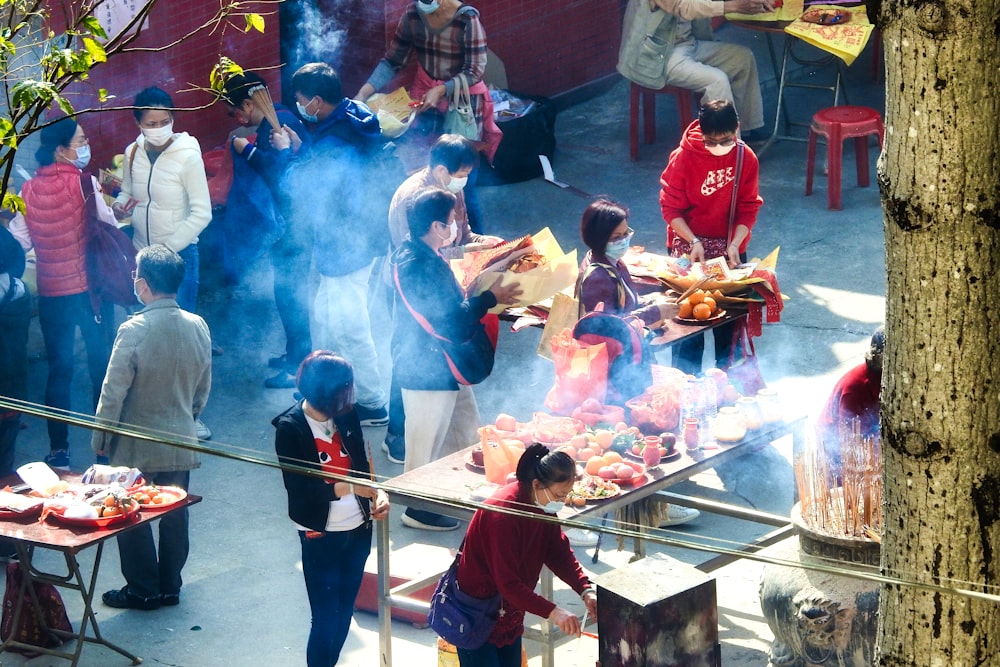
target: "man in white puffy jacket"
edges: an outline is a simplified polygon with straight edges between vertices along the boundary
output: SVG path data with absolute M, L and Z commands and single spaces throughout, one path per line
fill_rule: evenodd
M 158 88 L 146 88 L 136 96 L 134 114 L 141 134 L 126 148 L 122 188 L 112 207 L 119 220 L 131 215 L 135 245 L 139 249 L 155 244 L 163 244 L 184 258 L 186 270 L 184 280 L 177 294 L 178 305 L 190 312 L 196 312 L 199 275 L 198 236 L 211 220 L 211 204 L 206 174 L 198 140 L 185 132 L 174 133 L 173 128 L 173 101 L 166 92 Z

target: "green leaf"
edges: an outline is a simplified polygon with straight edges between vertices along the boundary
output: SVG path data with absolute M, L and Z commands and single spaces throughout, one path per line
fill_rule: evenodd
M 55 100 L 60 109 L 67 115 L 72 115 L 75 110 L 69 100 L 64 97 L 60 95 L 55 98 Z
M 107 58 L 106 52 L 103 46 L 93 39 L 85 36 L 82 40 L 87 53 L 93 63 L 97 63 L 106 62 Z
M 91 14 L 82 18 L 81 22 L 94 36 L 106 39 L 108 36 L 97 18 Z
M 7 146 L 14 149 L 17 149 L 18 139 L 16 129 L 13 123 L 9 118 L 0 116 L 0 145 Z
M 20 213 L 23 215 L 25 212 L 25 207 L 23 199 L 18 195 L 11 193 L 4 193 L 2 204 L 3 208 L 15 213 Z
M 98 93 L 98 98 L 99 102 L 104 103 L 109 101 L 115 98 L 117 96 L 110 94 L 108 90 L 104 88 L 99 88 Z
M 248 32 L 252 29 L 262 33 L 265 31 L 265 21 L 262 15 L 255 13 L 249 13 L 245 15 L 246 23 L 245 32 Z

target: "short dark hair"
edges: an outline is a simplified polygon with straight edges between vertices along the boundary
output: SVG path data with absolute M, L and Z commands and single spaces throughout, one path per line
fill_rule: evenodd
M 881 325 L 874 331 L 870 341 L 870 345 L 868 350 L 865 355 L 866 364 L 870 370 L 882 371 L 883 359 L 886 338 L 884 325 Z
M 165 110 L 173 114 L 174 104 L 170 95 L 163 90 L 157 87 L 148 87 L 139 92 L 136 96 L 134 103 L 135 108 L 133 112 L 136 121 L 140 122 L 146 111 L 157 109 Z
M 712 100 L 703 104 L 699 110 L 699 124 L 703 135 L 710 135 L 734 132 L 738 129 L 739 121 L 737 112 L 732 102 L 725 100 Z
M 59 147 L 69 147 L 77 130 L 78 124 L 74 118 L 66 117 L 42 128 L 40 132 L 40 144 L 35 154 L 36 161 L 43 167 L 55 162 L 55 150 Z
M 584 242 L 592 251 L 603 254 L 614 230 L 624 221 L 628 220 L 629 212 L 623 205 L 606 198 L 598 198 L 585 209 L 581 221 L 581 235 Z
M 411 239 L 416 240 L 427 233 L 434 221 L 438 221 L 447 224 L 457 200 L 456 195 L 438 186 L 429 186 L 418 191 L 409 202 L 407 214 L 408 223 Z
M 538 480 L 543 487 L 577 479 L 576 463 L 569 455 L 561 451 L 551 451 L 544 445 L 536 443 L 529 446 L 519 459 L 516 470 L 516 478 L 523 488 L 531 485 L 532 481 Z
M 251 98 L 253 92 L 260 87 L 267 89 L 267 85 L 263 78 L 253 72 L 245 71 L 243 73 L 230 76 L 224 81 L 221 99 L 227 104 L 233 107 L 237 107 L 242 106 L 243 102 Z
M 325 350 L 318 350 L 309 354 L 301 363 L 296 375 L 296 385 L 298 390 L 309 404 L 328 417 L 338 416 L 354 405 L 353 368 L 347 360 L 333 352 Z
M 478 154 L 473 144 L 467 138 L 454 134 L 444 134 L 435 142 L 430 151 L 429 164 L 431 169 L 437 166 L 444 166 L 451 175 L 465 169 L 471 169 L 476 166 Z
M 185 272 L 185 263 L 183 258 L 165 245 L 159 244 L 154 244 L 141 249 L 137 254 L 137 277 L 144 279 L 152 293 L 162 295 L 176 295 L 184 278 Z
M 309 98 L 318 96 L 330 104 L 339 104 L 344 98 L 340 79 L 334 68 L 324 62 L 314 62 L 301 66 L 292 76 L 292 90 Z

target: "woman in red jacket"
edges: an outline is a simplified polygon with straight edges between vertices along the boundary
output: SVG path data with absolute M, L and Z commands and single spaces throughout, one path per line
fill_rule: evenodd
M 85 257 L 86 248 L 85 225 L 86 198 L 96 199 L 98 215 L 107 223 L 114 224 L 114 215 L 105 202 L 96 180 L 90 176 L 91 187 L 84 193 L 80 171 L 88 166 L 91 147 L 83 129 L 73 118 L 65 118 L 43 128 L 40 133 L 41 142 L 35 156 L 40 166 L 33 177 L 24 184 L 22 194 L 26 209 L 22 220 L 14 218 L 10 228 L 26 250 L 34 246 L 36 257 L 39 322 L 45 345 L 48 363 L 45 405 L 64 410 L 70 410 L 70 389 L 73 377 L 75 335 L 78 327 L 86 347 L 93 402 L 91 409 L 96 409 L 110 353 L 113 313 L 108 305 L 101 314 L 95 313 L 91 305 Z M 64 422 L 48 421 L 50 452 L 44 459 L 51 467 L 69 470 L 68 427 Z
M 524 614 L 529 612 L 547 619 L 567 634 L 579 636 L 582 628 L 576 614 L 559 606 L 534 592 L 543 564 L 580 595 L 591 616 L 596 619 L 596 593 L 583 571 L 558 523 L 535 519 L 532 515 L 553 519 L 573 487 L 577 475 L 575 462 L 564 452 L 550 452 L 544 445 L 534 444 L 527 448 L 519 461 L 516 473 L 517 481 L 498 490 L 485 504 L 520 511 L 513 515 L 480 508 L 470 522 L 458 569 L 457 578 L 460 589 L 473 597 L 490 598 L 498 593 L 502 596 L 499 619 L 488 641 L 478 649 L 457 649 L 461 667 L 519 667 L 521 663 L 521 638 L 524 628 Z

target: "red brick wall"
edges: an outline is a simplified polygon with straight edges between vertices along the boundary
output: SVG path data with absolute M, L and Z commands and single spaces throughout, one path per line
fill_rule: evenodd
M 280 31 L 277 14 L 265 16 L 266 32 L 243 33 L 243 18 L 235 17 L 230 25 L 220 26 L 212 35 L 207 31 L 162 53 L 133 53 L 117 55 L 93 69 L 88 80 L 73 87 L 71 100 L 76 108 L 97 108 L 96 91 L 103 87 L 116 96 L 104 106 L 130 105 L 137 92 L 148 86 L 157 86 L 171 94 L 177 107 L 203 106 L 212 100 L 208 93 L 192 90 L 196 86 L 208 88 L 210 71 L 223 53 L 247 68 L 275 67 L 278 63 L 278 42 Z M 216 1 L 180 2 L 160 1 L 149 17 L 149 26 L 132 47 L 153 47 L 172 42 L 210 19 L 219 6 Z M 131 111 L 109 111 L 85 115 L 80 118 L 91 140 L 94 167 L 107 166 L 115 153 L 119 153 L 139 134 Z M 217 104 L 205 109 L 177 113 L 174 127 L 179 131 L 186 131 L 198 138 L 204 151 L 222 145 L 233 125 L 223 105 Z M 280 90 L 277 70 L 259 72 L 274 88 L 275 98 Z M 274 5 L 258 5 L 260 13 L 274 12 Z

